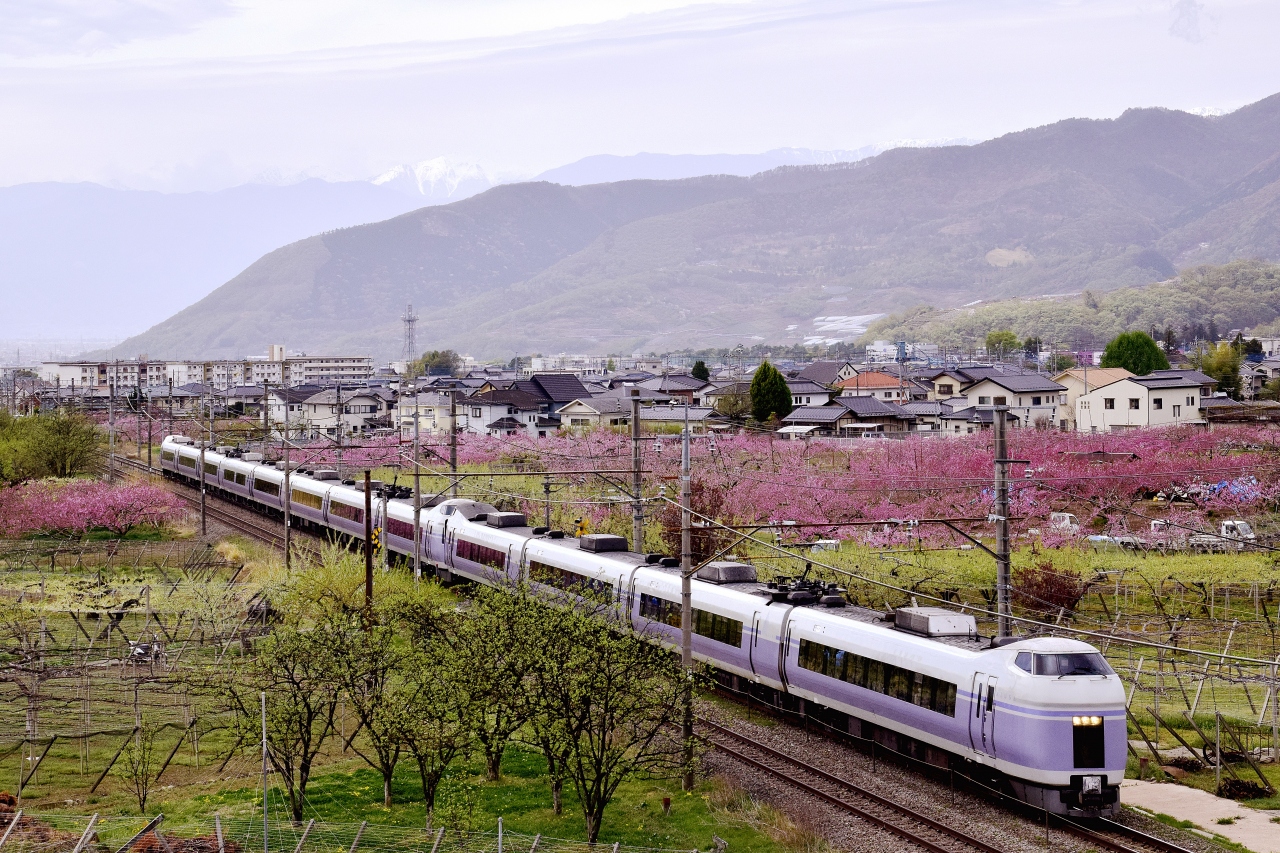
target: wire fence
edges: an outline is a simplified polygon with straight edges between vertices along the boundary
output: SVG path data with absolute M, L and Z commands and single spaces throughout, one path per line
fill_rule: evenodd
M 601 842 L 591 843 L 502 830 L 500 825 L 489 831 L 465 831 L 444 827 L 425 829 L 367 823 L 307 822 L 263 821 L 259 818 L 214 816 L 180 823 L 167 822 L 162 815 L 149 817 L 18 813 L 0 803 L 0 846 L 14 853 L 106 853 L 295 853 L 504 853 L 654 853 L 660 849 Z

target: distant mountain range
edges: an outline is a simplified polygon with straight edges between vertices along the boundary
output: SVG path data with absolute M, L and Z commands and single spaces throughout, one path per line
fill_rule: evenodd
M 803 148 L 779 148 L 760 154 L 734 154 L 682 155 L 641 153 L 627 156 L 611 155 L 595 155 L 539 174 L 533 180 L 576 186 L 638 179 L 673 180 L 709 175 L 749 176 L 784 166 L 853 163 L 894 148 L 905 147 L 932 147 L 973 144 L 973 140 L 961 139 L 942 140 L 905 140 L 849 150 L 815 150 Z
M 897 149 L 851 164 L 782 167 L 750 177 L 721 176 L 665 181 L 636 180 L 575 187 L 539 182 L 498 186 L 472 198 L 302 240 L 269 253 L 211 294 L 118 349 L 162 355 L 248 353 L 275 341 L 305 350 L 353 351 L 388 359 L 400 351 L 399 314 L 410 300 L 422 316 L 418 339 L 422 349 L 450 347 L 482 358 L 574 350 L 624 352 L 804 340 L 848 324 L 852 336 L 876 314 L 924 303 L 950 308 L 982 299 L 1119 288 L 1168 279 L 1181 267 L 1244 258 L 1280 259 L 1280 95 L 1225 115 L 1209 117 L 1162 109 L 1133 109 L 1114 120 L 1067 120 L 971 146 Z
M 269 252 L 205 298 L 117 348 L 117 352 L 168 356 L 253 354 L 274 341 L 302 350 L 363 352 L 382 359 L 398 355 L 402 306 L 410 300 L 421 315 L 420 349 L 451 347 L 482 358 L 574 350 L 619 352 L 805 340 L 848 326 L 850 336 L 875 315 L 923 303 L 952 308 L 977 300 L 1136 286 L 1169 278 L 1181 267 L 1243 258 L 1280 259 L 1280 95 L 1225 115 L 1210 117 L 1163 109 L 1133 109 L 1114 120 L 1066 120 L 975 145 L 895 149 L 854 163 L 782 167 L 750 177 L 718 176 L 566 186 L 543 182 L 501 185 L 461 201 L 419 209 L 382 222 L 322 233 Z
M 318 179 L 290 180 L 280 175 L 264 176 L 264 181 L 221 191 L 171 194 L 115 189 L 88 183 L 36 183 L 0 188 L 0 288 L 7 310 L 0 313 L 0 339 L 120 338 L 149 327 L 203 297 L 269 251 L 305 237 L 340 228 L 383 220 L 421 207 L 466 199 L 503 181 L 478 165 L 437 158 L 392 168 L 368 181 L 329 182 Z M 546 173 L 562 184 L 582 184 L 625 179 L 681 177 L 706 174 L 751 174 L 784 164 L 829 162 L 866 157 L 878 149 L 872 146 L 849 153 L 783 149 L 760 155 L 642 155 L 588 159 Z

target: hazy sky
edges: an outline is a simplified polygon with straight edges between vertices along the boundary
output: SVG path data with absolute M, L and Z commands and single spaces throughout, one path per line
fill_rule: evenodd
M 848 149 L 896 139 L 983 138 L 1072 116 L 1113 117 L 1131 105 L 1227 110 L 1280 91 L 1274 41 L 1280 30 L 1280 1 L 1260 0 L 725 0 L 450 0 L 5 0 L 0 5 L 0 186 L 34 180 L 91 180 L 122 186 L 168 189 L 215 189 L 269 174 L 364 179 L 392 165 L 438 157 L 479 164 L 499 175 L 527 175 L 592 154 L 757 152 L 781 146 Z

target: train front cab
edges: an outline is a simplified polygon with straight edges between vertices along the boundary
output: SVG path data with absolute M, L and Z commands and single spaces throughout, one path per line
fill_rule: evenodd
M 1033 806 L 1057 814 L 1079 817 L 1108 817 L 1119 811 L 1119 788 L 1124 776 L 1127 754 L 1127 726 L 1124 687 L 1100 653 L 1086 644 L 1070 640 L 1042 638 L 1017 643 L 985 656 L 991 661 L 986 668 L 999 673 L 999 687 L 995 697 L 996 766 L 1004 772 L 1015 797 Z

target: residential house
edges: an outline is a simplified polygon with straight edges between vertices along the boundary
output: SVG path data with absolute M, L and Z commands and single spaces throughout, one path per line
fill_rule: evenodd
M 372 428 L 371 421 L 385 417 L 388 408 L 379 396 L 360 389 L 333 388 L 318 392 L 305 399 L 301 407 L 305 432 L 313 436 L 353 435 L 365 432 Z
M 626 401 L 629 408 L 632 390 L 640 391 L 639 397 L 642 405 L 652 405 L 669 404 L 673 400 L 672 396 L 663 392 L 650 389 L 637 385 L 618 385 L 598 394 L 593 394 L 591 399 L 610 398 L 616 398 Z
M 673 373 L 658 376 L 636 383 L 642 388 L 667 394 L 678 401 L 693 406 L 702 406 L 706 403 L 704 393 L 715 390 L 716 386 L 707 381 L 699 379 L 688 374 Z
M 1195 370 L 1161 370 L 1142 376 L 1131 376 L 1077 397 L 1076 428 L 1079 432 L 1103 433 L 1135 428 L 1207 423 L 1201 411 L 1202 400 L 1212 394 L 1217 381 Z
M 581 430 L 589 430 L 604 427 L 621 428 L 630 424 L 631 410 L 631 400 L 618 395 L 608 396 L 598 396 L 574 401 L 561 408 L 559 413 L 563 427 Z
M 662 406 L 642 407 L 640 413 L 642 432 L 675 432 L 683 429 L 687 410 L 690 432 L 695 435 L 704 434 L 711 430 L 729 427 L 713 408 L 705 406 L 687 407 L 680 405 Z
M 476 393 L 458 403 L 460 418 L 459 428 L 466 432 L 493 435 L 515 435 L 523 433 L 531 437 L 543 437 L 559 428 L 559 421 L 545 414 L 546 402 L 544 398 L 513 388 Z
M 800 406 L 782 419 L 783 425 L 777 433 L 796 439 L 801 438 L 825 436 L 845 436 L 850 434 L 849 429 L 856 419 L 847 407 L 836 405 L 823 405 L 821 406 Z
M 846 361 L 816 361 L 803 369 L 796 375 L 795 379 L 809 381 L 828 388 L 832 388 L 842 381 L 851 378 L 858 372 L 852 364 Z
M 865 371 L 835 384 L 841 396 L 855 396 L 870 397 L 889 402 L 903 402 L 918 398 L 927 398 L 929 390 L 908 377 L 877 371 Z
M 933 371 L 921 377 L 921 381 L 929 388 L 928 399 L 935 400 L 946 400 L 958 395 L 961 389 L 972 382 L 973 378 L 958 370 L 946 370 L 941 372 Z
M 861 434 L 866 437 L 872 434 L 901 434 L 912 430 L 916 420 L 915 415 L 895 403 L 886 402 L 878 397 L 855 395 L 842 395 L 835 398 L 834 405 L 838 405 L 849 410 L 855 421 L 849 426 L 851 435 Z
M 510 387 L 539 399 L 541 413 L 548 416 L 554 415 L 559 409 L 573 401 L 591 396 L 579 378 L 572 374 L 533 374 L 528 378 L 515 381 Z
M 413 437 L 415 414 L 419 436 L 430 435 L 449 435 L 451 419 L 451 401 L 455 395 L 451 392 L 444 392 L 432 390 L 423 390 L 415 394 L 411 393 L 400 396 L 396 402 L 393 414 L 393 421 L 398 427 L 402 439 L 409 439 Z M 466 397 L 458 392 L 457 410 L 453 410 L 456 418 L 457 411 L 465 409 Z
M 828 404 L 840 392 L 811 381 L 795 379 L 787 381 L 787 385 L 792 397 L 793 406 L 820 406 Z M 733 383 L 737 384 L 746 384 L 749 392 L 749 383 Z
M 1134 375 L 1124 368 L 1094 368 L 1076 367 L 1061 372 L 1053 377 L 1054 381 L 1062 385 L 1065 391 L 1059 395 L 1059 402 L 1055 414 L 1056 425 L 1061 429 L 1076 430 L 1076 402 L 1080 396 Z
M 994 407 L 971 407 L 955 408 L 950 412 L 939 415 L 943 435 L 965 435 L 992 429 L 995 417 Z M 1021 421 L 1017 413 L 1009 412 L 1006 416 L 1006 424 L 1011 427 L 1017 427 Z
M 949 414 L 953 411 L 953 405 L 939 400 L 925 400 L 923 401 L 911 401 L 900 404 L 902 410 L 914 416 L 915 420 L 914 431 L 928 433 L 942 432 L 943 426 L 942 416 Z
M 961 391 L 971 407 L 1007 406 L 1022 426 L 1033 426 L 1044 428 L 1054 425 L 1060 398 L 1066 391 L 1064 386 L 1041 374 L 1031 373 L 1005 372 L 992 368 L 978 368 L 964 371 L 975 380 Z
M 309 384 L 285 388 L 275 387 L 270 389 L 266 397 L 266 403 L 268 410 L 268 417 L 272 425 L 273 432 L 279 437 L 286 421 L 290 423 L 290 435 L 301 435 L 294 430 L 306 423 L 303 411 L 303 407 L 307 399 L 325 389 Z

